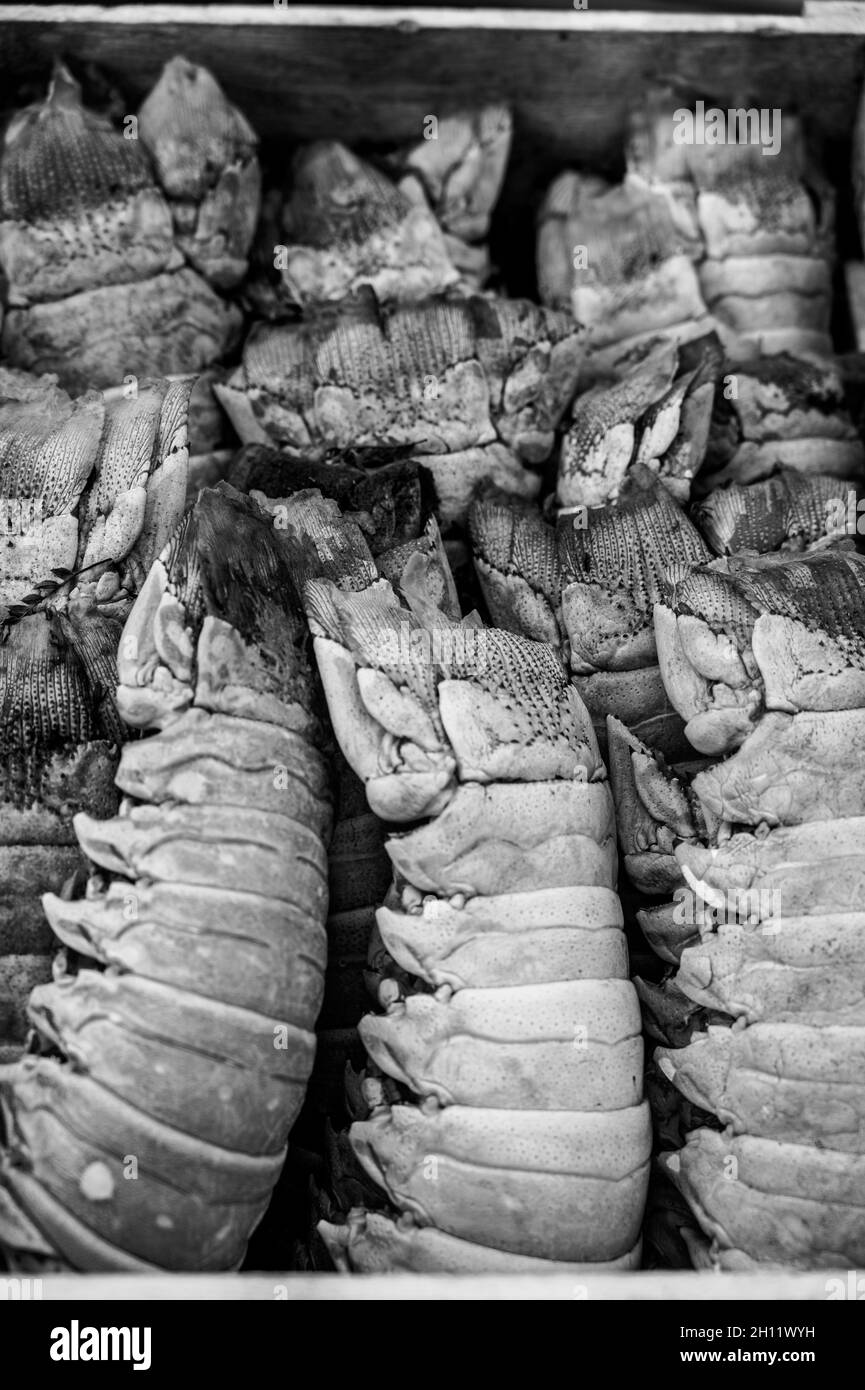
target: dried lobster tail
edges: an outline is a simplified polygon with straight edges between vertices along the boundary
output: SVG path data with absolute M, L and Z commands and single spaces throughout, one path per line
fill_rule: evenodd
M 715 335 L 710 334 L 679 347 L 661 344 L 614 383 L 598 384 L 578 397 L 561 446 L 556 493 L 560 506 L 594 507 L 616 501 L 625 489 L 635 468 L 641 465 L 653 472 L 682 506 L 688 502 L 694 478 L 702 466 L 710 434 L 716 384 L 724 361 Z
M 524 301 L 475 297 L 434 299 L 423 303 L 381 307 L 366 285 L 356 295 L 310 313 L 302 321 L 256 325 L 245 342 L 241 366 L 215 392 L 244 443 L 275 443 L 321 461 L 331 451 L 372 450 L 386 441 L 407 446 L 431 478 L 442 528 L 463 522 L 477 484 L 489 483 L 516 497 L 536 497 L 541 479 L 532 466 L 542 464 L 554 446 L 556 429 L 575 389 L 582 358 L 582 335 L 570 318 Z
M 0 222 L 0 257 L 9 282 L 9 302 L 16 306 L 51 302 L 100 286 L 119 284 L 158 274 L 176 262 L 169 208 L 155 184 L 145 153 L 136 141 L 123 139 L 104 119 L 83 106 L 80 88 L 63 65 L 57 64 L 46 99 L 17 113 L 7 128 L 0 172 L 2 215 Z
M 238 1265 L 282 1167 L 288 1133 L 301 1104 L 316 1048 L 313 1030 L 323 990 L 327 893 L 325 844 L 331 818 L 326 764 L 319 750 L 314 682 L 305 651 L 307 631 L 274 531 L 254 505 L 224 486 L 202 494 L 150 572 L 120 641 L 118 706 L 129 723 L 158 732 L 125 748 L 116 780 L 125 797 L 118 817 L 102 822 L 82 813 L 74 823 L 82 849 L 98 868 L 83 899 L 45 898 L 48 919 L 68 950 L 67 969 L 31 996 L 32 1051 L 0 1072 L 3 1142 L 0 1158 L 0 1233 L 11 1251 L 58 1257 L 79 1269 L 221 1269 Z
M 680 343 L 715 327 L 728 351 L 738 359 L 779 352 L 830 354 L 831 256 L 834 208 L 831 188 L 808 168 L 800 126 L 789 113 L 776 112 L 775 149 L 755 139 L 747 118 L 757 112 L 717 113 L 744 117 L 717 146 L 694 137 L 694 123 L 702 118 L 703 102 L 695 115 L 670 89 L 653 91 L 644 109 L 634 111 L 624 180 L 614 186 L 595 176 L 566 171 L 551 185 L 540 213 L 537 249 L 539 291 L 543 302 L 571 311 L 589 329 L 587 374 L 618 374 L 639 360 L 647 344 L 658 337 Z
M 9 1060 L 21 1051 L 27 1030 L 26 1003 L 30 987 L 49 980 L 56 944 L 42 914 L 40 896 L 46 890 L 60 891 L 66 879 L 83 869 L 83 860 L 71 826 L 72 815 L 82 809 L 99 816 L 111 815 L 119 800 L 113 782 L 122 727 L 114 705 L 115 655 L 122 624 L 96 612 L 74 606 L 65 612 L 37 612 L 20 620 L 8 632 L 0 648 L 0 867 L 3 885 L 0 913 L 0 1059 Z
M 651 1085 L 658 1102 L 663 1168 L 688 1204 L 698 1235 L 690 1240 L 692 1260 L 736 1269 L 766 1262 L 804 1268 L 859 1264 L 865 1254 L 865 1208 L 862 1201 L 863 1113 L 856 1069 L 863 1019 L 861 920 L 855 898 L 861 864 L 863 794 L 858 770 L 865 731 L 863 669 L 865 562 L 852 551 L 826 549 L 818 506 L 799 507 L 796 521 L 780 513 L 767 525 L 764 483 L 733 492 L 730 506 L 708 508 L 717 543 L 738 538 L 773 546 L 817 545 L 802 555 L 732 555 L 710 566 L 680 567 L 655 615 L 659 662 L 669 697 L 685 717 L 688 737 L 710 759 L 673 769 L 611 719 L 610 761 L 627 871 L 640 888 L 661 900 L 638 915 L 646 937 L 671 970 L 660 984 L 638 983 L 650 1034 L 659 1042 Z M 780 475 L 774 501 L 808 502 L 807 491 Z
M 855 519 L 857 496 L 855 488 L 830 475 L 817 473 L 803 474 L 793 469 L 781 468 L 766 479 L 743 485 L 736 482 L 713 490 L 694 509 L 694 519 L 711 549 L 716 555 L 733 555 L 738 552 L 771 553 L 778 551 L 806 551 L 832 543 L 837 545 L 848 536 L 850 509 Z
M 785 351 L 831 354 L 830 316 L 834 194 L 826 180 L 811 168 L 800 123 L 789 111 L 774 110 L 761 126 L 758 139 L 753 127 L 753 109 L 723 114 L 729 122 L 725 140 L 717 144 L 700 141 L 696 128 L 706 103 L 692 114 L 670 90 L 653 92 L 645 108 L 634 114 L 628 160 L 629 172 L 696 226 L 702 247 L 697 269 L 702 296 L 727 347 L 738 356 Z M 688 138 L 688 122 L 698 139 Z
M 861 476 L 865 467 L 865 451 L 845 404 L 844 384 L 839 366 L 830 359 L 796 357 L 786 352 L 756 358 L 744 364 L 726 364 L 723 389 L 717 392 L 704 470 L 698 481 L 698 491 L 703 492 L 730 481 L 744 485 L 766 478 L 779 466 L 809 475 L 827 474 L 841 478 Z
M 335 824 L 328 855 L 330 912 L 327 922 L 328 962 L 323 1003 L 317 1029 L 317 1055 L 304 1110 L 293 1133 L 285 1190 L 292 1190 L 291 1173 L 307 1173 L 304 1209 L 299 1214 L 297 1256 L 303 1267 L 330 1268 L 332 1264 L 315 1227 L 318 1217 L 347 1213 L 355 1200 L 360 1172 L 348 1146 L 346 1127 L 357 1108 L 354 1095 L 365 1056 L 357 1025 L 377 994 L 382 976 L 394 968 L 375 931 L 375 913 L 391 883 L 391 863 L 385 851 L 385 826 L 369 807 L 362 782 L 339 751 L 334 750 Z M 417 464 L 389 446 L 336 453 L 324 464 L 251 445 L 238 457 L 232 474 L 273 517 L 276 536 L 287 538 L 287 557 L 300 587 L 309 579 L 324 578 L 349 591 L 368 589 L 382 574 L 415 604 L 458 613 L 456 594 L 437 525 L 431 516 L 423 527 L 422 493 Z
M 642 1048 L 637 999 L 630 984 L 618 897 L 612 801 L 589 717 L 552 647 L 426 610 L 423 620 L 399 602 L 386 581 L 353 593 L 319 580 L 307 586 L 307 602 L 319 666 L 339 744 L 365 783 L 370 805 L 386 819 L 414 826 L 386 841 L 396 878 L 376 924 L 394 969 L 380 989 L 386 1013 L 363 1018 L 359 1029 L 371 1061 L 362 1088 L 368 1113 L 349 1130 L 350 1144 L 365 1174 L 385 1192 L 383 1211 L 356 1207 L 343 1223 L 322 1222 L 319 1230 L 340 1269 L 487 1270 L 599 1266 L 632 1267 L 637 1260 L 649 1161 L 650 1124 L 641 1090 Z
M 84 863 L 70 823 L 77 810 L 103 817 L 115 812 L 118 797 L 113 781 L 120 745 L 127 733 L 115 707 L 117 643 L 138 583 L 182 515 L 187 475 L 186 410 L 191 382 L 142 382 L 133 397 L 107 402 L 95 392 L 73 402 L 49 380 L 6 371 L 0 384 L 0 494 L 5 530 L 0 595 L 4 622 L 0 628 L 0 858 L 4 883 L 0 920 L 0 1048 L 7 1059 L 19 1052 L 26 1032 L 26 1001 L 30 986 L 50 979 L 50 958 L 56 948 L 39 905 L 42 892 L 59 890 Z
M 703 333 L 711 326 L 694 265 L 701 249 L 697 229 L 673 218 L 666 198 L 634 180 L 612 186 L 598 176 L 564 172 L 551 185 L 540 212 L 537 251 L 539 289 L 542 302 L 560 309 L 570 308 L 577 320 L 588 327 L 590 359 L 586 370 L 613 368 L 645 340 L 658 335 L 680 341 Z
M 647 468 L 635 468 L 627 496 L 615 507 L 560 513 L 557 531 L 562 581 L 562 623 L 569 642 L 571 671 L 576 685 L 598 725 L 604 726 L 606 714 L 615 714 L 670 753 L 681 752 L 684 742 L 680 717 L 672 706 L 660 676 L 652 617 L 654 604 L 663 596 L 663 580 L 669 565 L 709 559 L 709 550 L 680 507 Z
M 735 749 L 757 729 L 765 712 L 844 711 L 865 703 L 865 681 L 860 652 L 863 629 L 863 558 L 854 552 L 816 551 L 778 563 L 764 557 L 743 556 L 681 571 L 666 600 L 655 605 L 655 629 L 660 666 L 670 699 L 685 720 L 687 737 L 700 754 L 718 756 Z
M 79 86 L 62 66 L 58 65 L 46 100 L 18 112 L 7 127 L 0 162 L 0 265 L 8 279 L 10 308 L 3 325 L 2 348 L 8 361 L 27 370 L 56 372 L 68 390 L 117 385 L 135 375 L 194 372 L 219 359 L 238 336 L 242 316 L 237 308 L 224 302 L 198 273 L 184 264 L 185 239 L 176 240 L 171 210 L 156 181 L 142 140 L 126 138 L 105 119 L 84 107 Z

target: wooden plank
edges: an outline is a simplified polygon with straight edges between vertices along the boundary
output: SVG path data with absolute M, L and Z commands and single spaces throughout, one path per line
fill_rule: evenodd
M 264 135 L 297 140 L 352 134 L 353 143 L 378 144 L 419 137 L 424 116 L 483 99 L 512 101 L 523 147 L 541 177 L 577 156 L 600 167 L 618 160 L 629 105 L 645 83 L 674 76 L 684 85 L 722 105 L 754 93 L 762 105 L 804 110 L 824 137 L 841 140 L 851 128 L 856 95 L 865 69 L 865 6 L 812 2 L 805 17 L 550 11 L 351 9 L 333 6 L 291 8 L 222 6 L 0 7 L 0 76 L 43 81 L 56 55 L 101 66 L 138 102 L 168 58 L 179 51 L 211 67 Z
M 744 1300 L 825 1301 L 833 1286 L 829 1281 L 836 1279 L 847 1289 L 847 1272 L 828 1270 L 803 1273 L 778 1270 L 755 1273 L 722 1273 L 683 1271 L 655 1271 L 627 1274 L 587 1275 L 583 1281 L 560 1275 L 467 1276 L 463 1275 L 407 1275 L 355 1276 L 294 1274 L 192 1275 L 139 1276 L 134 1274 L 88 1275 L 45 1275 L 37 1293 L 30 1284 L 30 1296 L 50 1301 L 144 1300 L 365 1301 L 406 1301 L 420 1299 L 442 1301 L 493 1300 L 570 1301 L 588 1300 L 619 1301 L 715 1301 Z
M 696 13 L 702 12 L 752 14 L 783 14 L 798 15 L 804 12 L 806 0 L 582 0 L 582 8 L 587 9 L 590 5 L 593 10 Z M 561 3 L 556 0 L 502 0 L 502 7 L 510 10 L 531 9 L 561 10 Z M 436 0 L 413 0 L 413 8 L 425 8 L 436 4 Z M 389 7 L 396 7 L 400 0 L 383 0 L 383 4 Z M 245 4 L 259 3 L 259 0 L 240 0 Z M 572 7 L 576 9 L 581 6 L 572 0 Z
M 344 26 L 370 28 L 408 27 L 458 29 L 465 27 L 489 29 L 558 30 L 572 23 L 584 28 L 612 31 L 650 30 L 685 32 L 756 32 L 766 28 L 766 13 L 748 0 L 746 13 L 726 13 L 723 2 L 716 6 L 692 0 L 674 13 L 635 4 L 626 8 L 612 0 L 605 9 L 588 0 L 589 9 L 571 14 L 569 7 L 551 3 L 536 8 L 465 6 L 429 6 L 341 4 L 301 5 L 275 0 L 269 5 L 254 0 L 254 22 L 261 27 L 290 24 L 294 27 Z M 110 6 L 59 3 L 52 5 L 1 5 L 0 15 L 4 20 L 90 25 L 97 21 L 123 26 L 140 22 L 158 25 L 171 21 L 204 27 L 220 24 L 248 25 L 252 20 L 253 4 L 121 4 Z M 804 0 L 801 16 L 770 16 L 771 26 L 804 34 L 862 32 L 862 0 Z

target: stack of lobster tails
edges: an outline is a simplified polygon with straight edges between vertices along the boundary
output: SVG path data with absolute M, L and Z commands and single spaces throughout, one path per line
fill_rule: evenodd
M 395 879 L 376 920 L 384 951 L 394 964 L 378 986 L 382 1013 L 366 1015 L 359 1028 L 369 1059 L 358 1093 L 364 1107 L 349 1130 L 350 1148 L 378 1198 L 318 1227 L 336 1265 L 345 1270 L 483 1271 L 630 1268 L 639 1262 L 640 1228 L 648 1174 L 651 1123 L 642 1094 L 642 1046 L 637 998 L 627 976 L 627 956 L 616 886 L 616 856 L 612 801 L 591 723 L 554 647 L 449 615 L 415 590 L 404 607 L 387 580 L 353 591 L 319 579 L 306 584 L 306 600 L 318 663 L 339 745 L 364 782 L 370 806 L 388 823 L 407 826 L 385 842 Z
M 643 873 L 653 864 L 655 892 L 672 892 L 674 901 L 647 918 L 647 936 L 673 968 L 660 986 L 640 985 L 653 1035 L 664 1043 L 655 1059 L 661 1079 L 690 1119 L 686 1143 L 662 1156 L 662 1167 L 683 1194 L 703 1235 L 694 1259 L 735 1269 L 765 1263 L 807 1268 L 860 1264 L 865 1254 L 863 1111 L 859 1069 L 865 975 L 856 895 L 862 860 L 863 793 L 859 771 L 865 726 L 865 560 L 852 550 L 817 544 L 799 554 L 738 555 L 706 566 L 682 567 L 654 612 L 660 668 L 671 700 L 686 720 L 687 737 L 705 761 L 700 772 L 678 775 L 623 728 L 610 731 L 620 817 L 640 847 Z
M 288 565 L 269 520 L 247 499 L 223 485 L 200 496 L 150 570 L 120 641 L 118 709 L 125 720 L 150 736 L 125 746 L 116 780 L 123 797 L 118 816 L 104 821 L 82 812 L 73 821 L 79 842 L 94 868 L 83 897 L 45 899 L 46 914 L 65 951 L 52 982 L 33 990 L 28 1010 L 33 1031 L 27 1055 L 0 1070 L 0 1238 L 13 1259 L 54 1260 L 82 1270 L 166 1269 L 215 1270 L 236 1267 L 270 1199 L 312 1066 L 326 955 L 327 859 L 331 809 L 307 630 Z

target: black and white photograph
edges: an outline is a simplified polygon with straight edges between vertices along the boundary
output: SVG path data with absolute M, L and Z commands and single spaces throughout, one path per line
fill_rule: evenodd
M 816 1304 L 865 1301 L 865 13 L 860 0 L 560 0 L 470 7 L 270 4 L 0 5 L 0 1301 L 47 1305 L 31 1366 L 52 1378 L 102 1360 L 167 1377 L 157 1304 L 269 1302 L 274 1337 L 303 1337 L 287 1302 L 564 1302 L 589 1350 L 628 1336 L 603 1318 L 634 1316 L 631 1353 L 646 1357 L 653 1305 L 666 1305 L 662 1363 L 821 1364 Z

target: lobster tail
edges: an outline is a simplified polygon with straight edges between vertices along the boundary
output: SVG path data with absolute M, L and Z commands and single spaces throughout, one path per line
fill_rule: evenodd
M 29 988 L 50 978 L 53 941 L 38 903 L 42 892 L 59 892 L 68 878 L 85 867 L 71 825 L 78 810 L 102 817 L 114 813 L 118 799 L 113 777 L 121 744 L 128 735 L 116 705 L 118 640 L 138 582 L 180 518 L 185 496 L 187 467 L 186 413 L 191 381 L 147 381 L 133 395 L 107 400 L 94 391 L 73 402 L 49 378 L 29 379 L 23 373 L 5 372 L 0 387 L 0 504 L 4 517 L 0 644 L 0 850 L 5 888 L 0 914 L 0 1048 L 5 1061 L 19 1053 L 26 1033 L 25 1003 Z
M 662 1171 L 675 1184 L 696 1224 L 687 1241 L 692 1260 L 736 1269 L 760 1263 L 820 1268 L 861 1260 L 863 1251 L 861 1094 L 853 1075 L 863 1022 L 861 921 L 853 886 L 861 869 L 862 789 L 855 772 L 862 737 L 862 561 L 853 552 L 820 548 L 827 479 L 791 481 L 781 474 L 770 489 L 760 483 L 712 496 L 701 511 L 717 549 L 744 535 L 765 550 L 669 572 L 666 599 L 654 605 L 658 660 L 669 698 L 687 720 L 687 737 L 708 759 L 673 768 L 613 718 L 609 722 L 610 764 L 626 870 L 637 888 L 656 899 L 637 914 L 648 942 L 671 969 L 660 983 L 637 980 L 648 1031 L 660 1044 L 648 1080 L 657 1109 Z M 767 518 L 766 494 L 788 499 L 795 512 Z M 797 542 L 818 546 L 800 557 L 770 551 Z M 669 1224 L 657 1208 L 659 1242 L 669 1238 Z M 677 1209 L 674 1226 L 690 1219 Z
M 378 988 L 386 1013 L 366 1016 L 359 1027 L 369 1060 L 361 1091 L 366 1106 L 348 1132 L 360 1168 L 384 1194 L 384 1211 L 353 1209 L 342 1226 L 325 1219 L 318 1229 L 339 1269 L 553 1269 L 635 1264 L 648 1174 L 651 1124 L 641 1090 L 642 1046 L 637 998 L 629 982 L 618 898 L 612 801 L 589 717 L 552 646 L 430 613 L 424 622 L 380 584 L 349 595 L 320 583 L 311 587 L 316 652 L 337 736 L 380 815 L 411 825 L 385 842 L 395 872 L 393 888 L 376 918 L 384 955 L 392 961 Z
M 34 1032 L 30 1054 L 0 1071 L 4 1137 L 0 1160 L 0 1236 L 12 1252 L 49 1253 L 79 1269 L 131 1268 L 222 1269 L 237 1266 L 282 1168 L 288 1132 L 301 1105 L 315 1052 L 314 1026 L 323 993 L 327 896 L 325 843 L 330 830 L 327 766 L 315 743 L 318 733 L 315 687 L 305 648 L 306 628 L 280 546 L 254 503 L 225 487 L 202 493 L 155 565 L 130 616 L 120 647 L 120 707 L 157 732 L 122 756 L 117 783 L 128 796 L 113 821 L 78 815 L 75 825 L 80 844 L 98 870 L 78 901 L 47 896 L 45 910 L 68 951 L 64 969 L 32 995 L 28 1011 Z

